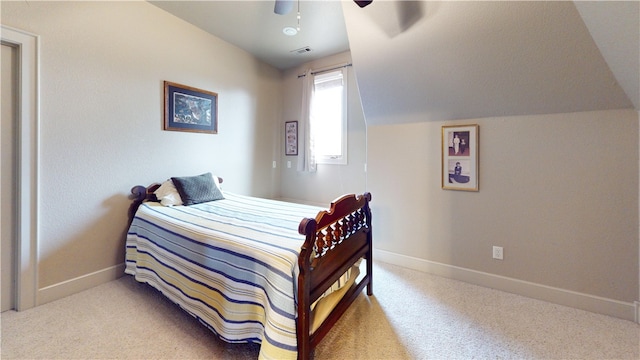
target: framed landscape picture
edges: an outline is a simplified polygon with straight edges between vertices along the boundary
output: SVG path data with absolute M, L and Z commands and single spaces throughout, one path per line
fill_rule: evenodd
M 217 134 L 218 129 L 217 116 L 217 104 L 218 94 L 214 92 L 199 89 L 167 81 L 164 81 L 164 130 L 194 132 Z
M 478 125 L 457 125 L 455 126 L 442 126 L 442 188 L 450 190 L 479 191 L 478 173 L 479 167 L 478 144 L 479 134 L 479 129 Z

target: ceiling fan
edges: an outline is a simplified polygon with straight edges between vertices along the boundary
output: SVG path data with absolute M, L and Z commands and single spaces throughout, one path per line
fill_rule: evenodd
M 281 15 L 288 14 L 293 8 L 295 0 L 275 0 L 274 13 Z M 359 7 L 363 8 L 373 2 L 373 0 L 353 0 Z

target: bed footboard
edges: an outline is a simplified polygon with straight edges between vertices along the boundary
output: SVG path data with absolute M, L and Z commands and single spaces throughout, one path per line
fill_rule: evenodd
M 297 330 L 299 359 L 309 359 L 312 351 L 366 286 L 368 296 L 372 295 L 372 246 L 371 213 L 369 205 L 371 194 L 367 192 L 362 195 L 346 195 L 332 202 L 330 210 L 320 212 L 315 219 L 304 218 L 299 225 L 299 233 L 306 236 L 298 261 L 300 272 L 298 280 L 298 313 Z M 360 259 L 366 259 L 366 271 L 359 281 L 356 281 L 316 331 L 310 334 L 311 306 L 335 281 Z

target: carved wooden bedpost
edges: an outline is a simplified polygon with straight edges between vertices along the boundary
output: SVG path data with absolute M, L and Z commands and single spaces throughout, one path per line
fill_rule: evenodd
M 366 221 L 368 230 L 367 235 L 367 240 L 369 247 L 367 254 L 367 259 L 366 263 L 367 271 L 367 275 L 369 276 L 369 280 L 367 286 L 367 295 L 369 296 L 373 295 L 372 281 L 373 273 L 372 269 L 373 263 L 372 229 L 371 216 L 372 216 L 369 204 L 372 198 L 370 191 L 363 194 L 367 201 L 363 209 L 366 215 Z
M 139 185 L 138 186 L 134 186 L 131 190 L 133 201 L 129 209 L 129 226 L 133 220 L 133 219 L 138 208 L 141 204 L 147 197 L 147 187 Z
M 298 319 L 297 323 L 298 355 L 298 360 L 309 360 L 311 353 L 310 329 L 311 315 L 309 294 L 310 292 L 310 282 L 311 258 L 314 252 L 313 250 L 315 240 L 317 223 L 314 219 L 306 218 L 301 221 L 298 230 L 300 234 L 305 235 L 305 240 L 302 246 L 298 262 L 300 273 L 298 277 Z

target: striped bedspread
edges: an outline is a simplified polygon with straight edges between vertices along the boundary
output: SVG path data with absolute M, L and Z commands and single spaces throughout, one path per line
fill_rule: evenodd
M 322 208 L 243 196 L 225 192 L 225 199 L 191 206 L 165 207 L 158 203 L 143 203 L 139 208 L 128 231 L 126 243 L 126 273 L 133 275 L 137 281 L 148 283 L 202 322 L 222 339 L 229 342 L 250 342 L 261 343 L 260 359 L 293 359 L 297 358 L 296 315 L 297 256 L 304 237 L 296 230 L 303 217 L 314 218 Z

